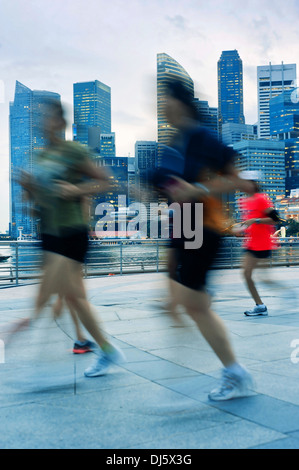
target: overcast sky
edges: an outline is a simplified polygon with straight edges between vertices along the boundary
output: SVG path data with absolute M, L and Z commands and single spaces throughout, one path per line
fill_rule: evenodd
M 211 106 L 217 106 L 217 62 L 223 50 L 237 49 L 243 61 L 244 77 L 244 110 L 247 124 L 254 124 L 257 120 L 257 97 L 256 66 L 270 63 L 298 63 L 299 45 L 299 0 L 108 0 L 0 0 L 0 200 L 0 231 L 8 229 L 8 188 L 9 150 L 8 105 L 13 98 L 16 79 L 32 89 L 41 89 L 58 92 L 67 108 L 70 124 L 72 120 L 72 86 L 74 82 L 100 80 L 111 87 L 112 97 L 112 129 L 116 134 L 116 148 L 118 156 L 134 154 L 135 140 L 156 140 L 156 54 L 166 52 L 180 63 L 194 80 L 196 97 L 208 100 Z

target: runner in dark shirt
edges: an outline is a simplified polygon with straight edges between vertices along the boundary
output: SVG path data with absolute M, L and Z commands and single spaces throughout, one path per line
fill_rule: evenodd
M 170 311 L 176 316 L 176 306 L 181 305 L 196 323 L 199 329 L 224 366 L 223 378 L 219 386 L 209 394 L 210 399 L 219 401 L 247 395 L 252 385 L 251 375 L 243 366 L 239 364 L 232 349 L 224 323 L 210 308 L 211 302 L 206 290 L 207 276 L 218 249 L 222 233 L 226 227 L 221 202 L 222 194 L 238 190 L 245 192 L 251 189 L 251 183 L 241 179 L 234 167 L 234 151 L 223 145 L 205 129 L 199 126 L 192 98 L 181 82 L 170 82 L 167 89 L 167 96 L 165 102 L 165 114 L 170 125 L 178 130 L 172 145 L 182 156 L 184 163 L 180 176 L 171 174 L 166 168 L 160 170 L 159 186 L 171 201 L 178 203 L 181 209 L 181 228 L 186 228 L 189 219 L 197 231 L 199 227 L 197 217 L 197 203 L 203 203 L 202 246 L 198 247 L 196 243 L 192 244 L 183 232 L 173 237 L 171 253 L 169 259 L 170 295 Z M 191 218 L 185 214 L 183 203 L 191 203 Z M 179 231 L 174 216 L 174 233 Z

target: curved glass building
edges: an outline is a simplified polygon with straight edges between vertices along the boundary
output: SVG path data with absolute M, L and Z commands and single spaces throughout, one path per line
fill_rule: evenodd
M 184 85 L 189 89 L 194 97 L 194 84 L 192 79 L 183 67 L 174 59 L 165 53 L 159 53 L 157 56 L 157 114 L 158 136 L 158 144 L 168 145 L 172 137 L 176 131 L 168 123 L 165 118 L 164 113 L 165 91 L 166 84 L 170 80 L 181 80 Z M 159 166 L 159 150 L 158 148 L 157 162 L 157 166 Z

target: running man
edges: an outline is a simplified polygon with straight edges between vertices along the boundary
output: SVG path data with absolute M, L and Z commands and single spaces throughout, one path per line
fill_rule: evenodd
M 245 240 L 244 244 L 246 252 L 243 261 L 243 273 L 246 285 L 255 303 L 254 309 L 244 311 L 245 316 L 268 316 L 268 310 L 266 306 L 263 302 L 258 292 L 255 284 L 253 280 L 253 271 L 262 264 L 266 264 L 271 257 L 272 251 L 275 247 L 275 240 L 274 235 L 275 229 L 275 225 L 279 220 L 278 214 L 274 209 L 270 199 L 266 194 L 260 192 L 258 181 L 260 178 L 259 172 L 253 171 L 245 171 L 240 174 L 245 179 L 250 180 L 253 184 L 253 190 L 248 197 L 242 198 L 239 202 L 243 220 L 243 228 L 245 236 Z
M 38 317 L 52 295 L 58 295 L 61 299 L 65 299 L 100 348 L 96 360 L 85 372 L 86 377 L 93 377 L 105 374 L 112 364 L 125 360 L 123 354 L 108 341 L 98 324 L 87 298 L 82 275 L 82 266 L 88 246 L 88 230 L 86 218 L 82 205 L 82 201 L 86 196 L 106 191 L 109 186 L 108 177 L 102 168 L 95 166 L 86 149 L 78 143 L 63 140 L 61 136 L 66 125 L 62 105 L 57 101 L 52 100 L 44 103 L 44 130 L 48 145 L 39 155 L 36 162 L 35 176 L 24 174 L 20 182 L 40 209 L 42 246 L 45 253 L 45 260 L 43 270 L 43 275 L 35 305 L 33 318 L 23 320 L 13 331 L 20 329 L 25 325 L 31 324 Z
M 179 238 L 173 239 L 169 259 L 170 294 L 173 313 L 177 314 L 175 310 L 178 305 L 182 306 L 194 321 L 202 334 L 224 366 L 222 380 L 219 386 L 208 395 L 211 400 L 220 401 L 248 395 L 253 385 L 251 374 L 238 362 L 229 339 L 227 330 L 221 318 L 215 314 L 211 308 L 211 301 L 206 289 L 208 273 L 215 258 L 221 238 L 221 234 L 225 227 L 221 201 L 221 197 L 223 193 L 239 190 L 246 193 L 252 190 L 252 183 L 240 178 L 234 166 L 234 151 L 223 145 L 204 128 L 200 126 L 192 96 L 179 81 L 173 81 L 168 84 L 165 106 L 165 115 L 170 125 L 178 130 L 177 134 L 172 145 L 184 158 L 184 168 L 182 177 L 165 177 L 164 192 L 173 202 L 184 203 L 192 203 L 194 209 L 196 202 L 203 202 L 203 244 L 199 249 L 186 248 L 184 234 Z M 193 212 L 192 221 L 195 221 Z M 164 185 L 160 181 L 160 187 Z

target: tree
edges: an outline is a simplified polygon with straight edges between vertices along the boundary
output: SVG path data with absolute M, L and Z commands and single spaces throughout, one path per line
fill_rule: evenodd
M 289 219 L 287 220 L 286 229 L 286 235 L 287 237 L 292 236 L 298 237 L 299 235 L 299 222 L 298 222 L 294 219 Z

